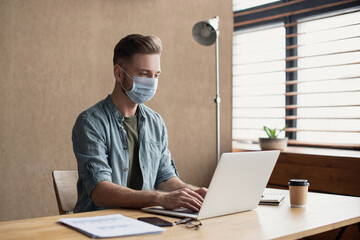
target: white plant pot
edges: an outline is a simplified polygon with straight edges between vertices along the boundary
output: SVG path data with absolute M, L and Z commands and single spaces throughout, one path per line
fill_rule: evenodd
M 264 150 L 282 150 L 286 148 L 287 146 L 288 139 L 287 137 L 285 138 L 259 138 L 259 144 L 261 149 Z

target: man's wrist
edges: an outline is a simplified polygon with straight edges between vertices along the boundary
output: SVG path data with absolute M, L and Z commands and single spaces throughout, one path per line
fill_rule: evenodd
M 160 191 L 154 190 L 156 191 L 149 191 L 150 193 L 148 197 L 149 201 L 150 202 L 146 205 L 152 206 L 155 206 L 162 205 L 163 199 L 163 195 L 164 193 Z

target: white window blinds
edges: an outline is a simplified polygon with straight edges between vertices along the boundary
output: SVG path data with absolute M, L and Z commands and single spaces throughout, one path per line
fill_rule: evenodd
M 264 136 L 263 125 L 281 127 L 285 125 L 285 73 L 285 30 L 283 25 L 278 24 L 244 31 L 235 32 L 233 38 L 233 144 L 248 142 L 256 142 L 259 136 Z
M 297 97 L 297 127 L 287 131 L 297 131 L 295 142 L 302 143 L 312 143 L 318 145 L 325 145 L 342 146 L 340 145 L 360 146 L 360 12 L 358 11 L 342 12 L 329 15 L 318 16 L 314 18 L 300 19 L 298 25 L 298 67 L 297 72 L 298 76 L 297 89 L 296 93 Z
M 283 128 L 285 121 L 293 123 L 286 131 L 286 135 L 290 137 L 289 144 L 298 145 L 323 146 L 341 148 L 360 148 L 360 8 L 356 7 L 306 18 L 299 18 L 289 23 L 275 24 L 235 31 L 233 37 L 233 148 L 238 148 L 238 143 L 256 143 L 259 136 L 264 138 L 265 134 L 262 129 L 264 125 L 273 128 Z M 291 32 L 286 31 L 291 28 Z

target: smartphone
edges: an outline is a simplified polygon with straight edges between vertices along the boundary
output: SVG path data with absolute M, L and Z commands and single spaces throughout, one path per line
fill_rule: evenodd
M 170 222 L 165 220 L 158 217 L 139 217 L 138 220 L 152 224 L 160 227 L 164 227 L 173 226 L 173 223 Z

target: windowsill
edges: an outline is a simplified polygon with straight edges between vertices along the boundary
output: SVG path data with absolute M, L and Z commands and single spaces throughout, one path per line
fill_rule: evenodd
M 304 147 L 288 146 L 288 147 L 280 152 L 285 153 L 295 154 L 314 155 L 328 156 L 335 157 L 342 157 L 359 158 L 360 160 L 360 151 L 352 150 L 332 149 L 322 148 L 308 147 Z M 261 150 L 258 144 L 238 144 L 233 148 L 233 152 L 244 151 L 257 151 Z

